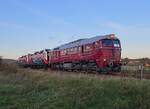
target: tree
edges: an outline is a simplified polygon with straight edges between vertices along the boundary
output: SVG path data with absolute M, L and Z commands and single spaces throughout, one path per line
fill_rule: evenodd
M 123 62 L 125 65 L 129 63 L 130 59 L 129 58 L 125 58 L 124 57 Z
M 141 61 L 142 64 L 144 65 L 149 63 L 149 58 L 142 58 Z
M 0 65 L 2 62 L 2 56 L 0 56 Z
M 2 56 L 0 56 L 0 68 L 2 65 Z

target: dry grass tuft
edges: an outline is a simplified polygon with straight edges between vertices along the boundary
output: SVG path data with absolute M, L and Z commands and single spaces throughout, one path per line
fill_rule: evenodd
M 0 58 L 0 71 L 6 72 L 4 73 L 6 74 L 13 73 L 17 73 L 18 69 L 18 67 L 15 62 L 13 63 L 8 63 L 3 60 L 1 56 Z

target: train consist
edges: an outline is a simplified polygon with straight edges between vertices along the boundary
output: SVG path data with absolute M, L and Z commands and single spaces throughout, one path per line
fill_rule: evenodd
M 35 54 L 30 54 L 23 56 L 19 57 L 18 61 L 19 65 L 24 67 L 39 68 L 47 68 L 65 70 L 79 70 L 103 72 L 117 71 L 117 72 L 121 70 L 121 47 L 120 40 L 113 34 L 109 34 L 111 35 L 98 36 L 90 38 L 82 39 L 77 40 L 63 45 L 56 47 L 58 48 L 51 49 L 47 49 L 37 52 L 33 53 Z

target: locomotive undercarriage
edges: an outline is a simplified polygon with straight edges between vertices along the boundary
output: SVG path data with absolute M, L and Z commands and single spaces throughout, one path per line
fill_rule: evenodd
M 113 71 L 114 72 L 120 72 L 121 70 L 121 66 L 119 65 L 113 64 L 115 63 L 108 64 L 105 68 L 101 68 L 97 65 L 96 61 L 90 60 L 92 61 L 78 61 L 72 62 L 56 63 L 51 63 L 48 65 L 44 64 L 46 65 L 32 65 L 24 66 L 26 65 L 22 66 L 26 68 L 29 67 L 35 69 L 40 69 L 42 68 L 47 69 L 49 68 L 54 70 L 58 69 L 56 70 L 72 71 L 84 71 L 90 73 L 96 72 L 101 73 L 108 73 Z
M 96 61 L 90 60 L 92 61 L 79 61 L 73 62 L 57 63 L 52 63 L 48 66 L 52 69 L 55 69 L 69 71 L 84 71 L 89 72 L 89 73 L 94 71 L 95 72 L 104 73 L 108 73 L 113 71 L 114 72 L 119 72 L 121 69 L 122 68 L 118 65 L 112 64 L 114 65 L 109 66 L 111 65 L 107 65 L 105 68 L 101 68 L 97 65 Z

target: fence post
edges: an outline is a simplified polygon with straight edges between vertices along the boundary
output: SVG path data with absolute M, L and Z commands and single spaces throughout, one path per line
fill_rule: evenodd
M 143 73 L 144 67 L 142 63 L 141 65 L 139 65 L 140 77 L 141 81 L 143 78 Z

